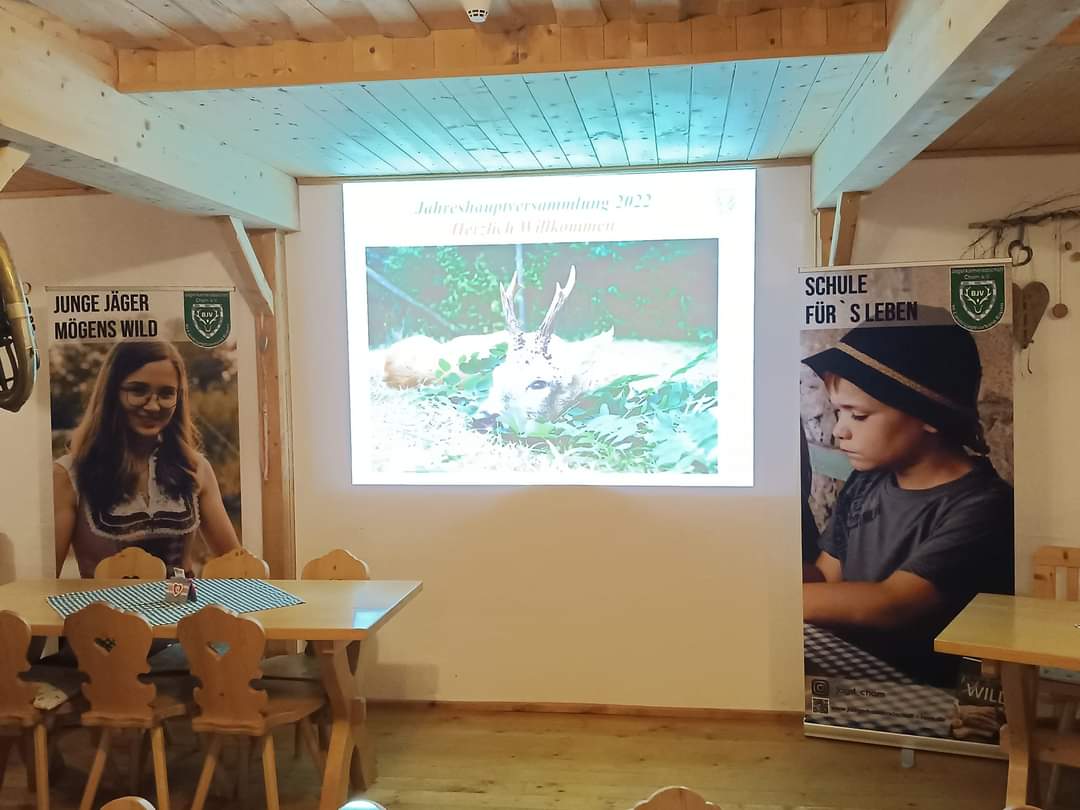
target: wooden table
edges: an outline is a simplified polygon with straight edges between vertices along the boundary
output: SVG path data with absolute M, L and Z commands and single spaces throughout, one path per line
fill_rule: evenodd
M 268 580 L 273 585 L 304 600 L 304 604 L 244 614 L 259 619 L 269 640 L 312 641 L 315 647 L 332 715 L 331 733 L 319 806 L 321 810 L 338 810 L 345 798 L 348 786 L 364 790 L 376 777 L 374 748 L 366 727 L 366 706 L 361 679 L 352 674 L 345 654 L 348 642 L 368 639 L 422 589 L 421 581 L 340 581 Z M 21 580 L 0 586 L 0 610 L 13 610 L 25 618 L 36 636 L 61 636 L 64 620 L 46 601 L 47 596 L 132 583 L 128 580 Z M 176 625 L 153 626 L 154 637 L 176 639 Z
M 1037 771 L 1032 767 L 1035 750 L 1044 761 L 1073 764 L 1078 746 L 1055 731 L 1035 729 L 1036 700 L 1040 665 L 1080 671 L 1080 603 L 1025 597 L 979 594 L 935 639 L 935 649 L 940 652 L 982 658 L 984 669 L 999 667 L 1004 693 L 1008 732 L 1009 766 L 1006 805 L 1024 805 L 1037 800 Z

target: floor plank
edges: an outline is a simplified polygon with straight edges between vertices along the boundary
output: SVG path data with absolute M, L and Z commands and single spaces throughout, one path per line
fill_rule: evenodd
M 461 711 L 446 707 L 371 706 L 370 719 L 379 757 L 379 780 L 366 795 L 393 810 L 626 810 L 656 789 L 667 784 L 687 784 L 726 810 L 991 810 L 1002 807 L 1006 768 L 1002 762 L 919 752 L 915 769 L 903 769 L 896 749 L 804 738 L 798 722 L 750 719 L 702 720 L 588 715 Z M 318 778 L 307 757 L 293 761 L 291 730 L 276 740 L 282 810 L 299 810 L 316 805 Z M 53 781 L 53 809 L 76 808 L 91 756 L 86 732 L 74 731 L 60 739 L 67 767 Z M 189 807 L 201 759 L 191 735 L 178 725 L 169 753 L 174 806 Z M 0 810 L 33 808 L 19 759 L 13 755 L 8 779 L 0 796 Z M 127 757 L 121 752 L 107 770 L 98 807 L 127 785 Z M 263 807 L 262 778 L 257 760 L 250 769 L 250 807 Z M 207 807 L 236 807 L 223 782 L 212 791 Z M 148 772 L 143 779 L 143 794 L 152 797 L 152 778 Z M 235 761 L 229 759 L 228 779 L 236 773 Z

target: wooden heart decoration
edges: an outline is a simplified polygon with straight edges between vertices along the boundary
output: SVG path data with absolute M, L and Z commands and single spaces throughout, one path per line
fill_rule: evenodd
M 1030 282 L 1022 288 L 1013 283 L 1014 318 L 1014 336 L 1021 349 L 1027 348 L 1033 341 L 1034 334 L 1040 322 L 1044 315 L 1050 299 L 1050 294 L 1046 285 L 1041 282 Z

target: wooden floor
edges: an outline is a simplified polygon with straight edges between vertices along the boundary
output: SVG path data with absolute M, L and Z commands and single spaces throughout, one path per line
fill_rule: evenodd
M 685 783 L 727 810 L 1001 810 L 1006 776 L 1004 762 L 919 752 L 914 769 L 903 769 L 896 749 L 804 738 L 798 723 L 769 720 L 697 720 L 586 715 L 464 712 L 450 709 L 376 706 L 369 711 L 379 753 L 379 780 L 367 796 L 395 810 L 626 810 L 660 786 Z M 291 810 L 315 807 L 319 781 L 308 759 L 292 760 L 291 734 L 277 738 L 282 807 Z M 61 745 L 68 766 L 55 780 L 53 810 L 76 808 L 89 762 L 89 745 L 84 731 L 67 734 Z M 178 727 L 169 755 L 174 808 L 187 809 L 201 760 L 190 738 Z M 18 757 L 12 757 L 9 776 L 0 796 L 0 810 L 33 807 Z M 98 807 L 127 784 L 127 760 L 122 751 L 99 796 Z M 248 807 L 264 808 L 260 768 L 252 766 Z M 223 782 L 207 806 L 238 808 Z M 147 774 L 142 791 L 152 797 L 152 780 Z

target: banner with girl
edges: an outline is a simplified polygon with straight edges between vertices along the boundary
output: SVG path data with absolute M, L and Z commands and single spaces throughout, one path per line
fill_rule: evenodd
M 232 338 L 229 290 L 187 290 L 180 288 L 94 288 L 54 287 L 48 288 L 48 323 L 44 331 L 49 370 L 57 576 L 70 556 L 79 575 L 92 578 L 98 561 L 133 545 L 163 560 L 167 566 L 196 571 L 208 554 L 219 554 L 239 545 L 241 535 L 239 429 L 236 343 Z
M 1004 714 L 999 684 L 982 678 L 979 663 L 934 652 L 933 640 L 977 592 L 1013 593 L 1014 577 L 1012 336 L 1005 266 L 974 261 L 967 265 L 883 266 L 809 270 L 800 274 L 800 433 L 802 468 L 802 541 L 807 733 L 969 753 L 995 754 Z

